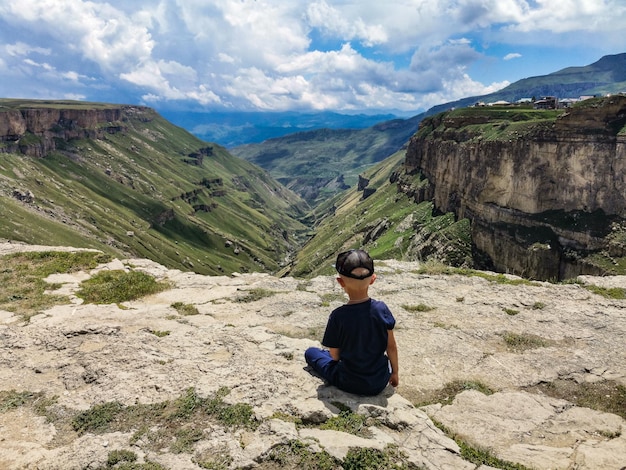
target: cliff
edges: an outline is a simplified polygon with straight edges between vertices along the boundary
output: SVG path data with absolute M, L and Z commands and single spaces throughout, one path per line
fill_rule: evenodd
M 625 254 L 623 228 L 626 215 L 626 137 L 626 96 L 618 96 L 586 102 L 566 112 L 515 108 L 466 108 L 444 113 L 425 119 L 406 150 L 405 172 L 410 173 L 420 172 L 429 182 L 413 194 L 417 201 L 432 199 L 437 211 L 455 213 L 458 218 L 468 218 L 471 222 L 475 257 L 495 269 L 541 279 L 566 279 L 583 273 L 600 274 L 611 270 Z
M 36 157 L 43 157 L 48 153 L 56 149 L 58 140 L 65 142 L 75 139 L 102 139 L 103 135 L 126 131 L 128 115 L 138 111 L 147 119 L 156 115 L 151 109 L 143 107 L 89 104 L 81 106 L 71 105 L 62 106 L 61 102 L 39 103 L 35 106 L 31 105 L 22 105 L 15 107 L 8 107 L 5 100 L 4 105 L 0 107 L 0 152 L 11 153 L 19 153 Z
M 626 461 L 626 359 L 623 346 L 626 333 L 625 301 L 598 294 L 626 287 L 625 277 L 580 277 L 579 283 L 560 285 L 486 273 L 464 276 L 419 272 L 419 262 L 376 261 L 377 278 L 370 293 L 385 301 L 395 316 L 400 363 L 400 385 L 372 398 L 343 393 L 307 371 L 303 351 L 319 342 L 330 311 L 346 300 L 333 276 L 318 276 L 307 280 L 256 273 L 227 276 L 206 276 L 174 270 L 144 259 L 103 259 L 100 253 L 91 254 L 100 262 L 79 269 L 49 250 L 71 251 L 85 264 L 86 255 L 71 248 L 0 243 L 0 257 L 5 277 L 22 286 L 43 279 L 40 296 L 51 297 L 46 307 L 34 305 L 8 280 L 0 288 L 0 468 L 12 470 L 121 469 L 368 469 L 375 468 L 481 470 L 492 468 L 551 470 L 620 470 Z M 86 301 L 78 292 L 108 274 L 123 273 L 148 276 L 167 284 L 163 291 L 145 297 L 101 303 Z

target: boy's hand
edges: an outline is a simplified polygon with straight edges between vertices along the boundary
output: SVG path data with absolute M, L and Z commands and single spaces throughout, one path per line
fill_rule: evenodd
M 394 387 L 397 387 L 399 383 L 399 377 L 398 373 L 392 373 L 390 378 L 388 383 Z

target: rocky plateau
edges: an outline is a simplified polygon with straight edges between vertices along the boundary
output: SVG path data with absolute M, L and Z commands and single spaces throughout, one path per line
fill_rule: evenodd
M 192 387 L 202 397 L 212 396 L 221 386 L 230 389 L 226 402 L 248 404 L 259 426 L 254 429 L 231 429 L 207 419 L 190 452 L 175 452 L 170 448 L 150 449 L 129 432 L 81 433 L 56 426 L 27 405 L 0 411 L 0 469 L 105 469 L 112 450 L 133 451 L 138 463 L 150 461 L 169 469 L 215 468 L 198 466 L 199 455 L 228 453 L 228 468 L 275 468 L 268 457 L 277 446 L 297 442 L 342 461 L 352 448 L 384 449 L 391 445 L 404 456 L 407 468 L 486 470 L 493 467 L 468 461 L 454 437 L 522 468 L 542 470 L 623 469 L 626 465 L 626 421 L 617 414 L 595 410 L 542 392 L 541 386 L 561 381 L 576 387 L 607 383 L 626 387 L 626 300 L 610 299 L 589 291 L 585 285 L 626 288 L 626 277 L 579 276 L 577 283 L 555 284 L 544 282 L 502 283 L 480 276 L 417 273 L 418 263 L 377 261 L 377 278 L 370 295 L 386 301 L 397 319 L 396 335 L 400 358 L 400 385 L 372 398 L 345 394 L 306 371 L 303 350 L 318 343 L 330 310 L 343 302 L 343 294 L 332 275 L 308 279 L 280 278 L 258 273 L 205 276 L 166 268 L 146 259 L 115 260 L 90 272 L 56 275 L 47 278 L 68 301 L 32 317 L 28 323 L 10 312 L 0 310 L 0 389 L 57 398 L 54 406 L 74 414 L 111 401 L 126 406 L 174 401 Z M 84 303 L 74 295 L 80 283 L 98 271 L 111 269 L 140 270 L 171 283 L 171 288 L 140 300 L 108 305 Z M 367 417 L 368 437 L 323 428 L 321 424 L 340 413 L 342 407 Z M 467 389 L 446 400 L 428 401 L 424 399 L 454 381 L 481 383 L 493 393 Z M 74 249 L 1 243 L 0 253 Z M 540 339 L 531 348 L 517 349 L 505 340 L 509 337 Z M 172 306 L 176 301 L 196 306 L 197 315 L 180 316 Z M 274 294 L 249 303 L 240 301 L 242 296 L 257 288 Z M 161 337 L 154 331 L 168 331 Z

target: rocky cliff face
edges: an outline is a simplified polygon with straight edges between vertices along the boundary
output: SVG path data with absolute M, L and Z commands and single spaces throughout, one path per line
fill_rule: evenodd
M 107 133 L 123 132 L 126 127 L 127 116 L 138 111 L 145 115 L 149 118 L 154 112 L 148 108 L 128 106 L 114 106 L 86 108 L 81 109 L 56 105 L 52 107 L 40 106 L 42 107 L 24 108 L 0 108 L 0 152 L 19 153 L 36 157 L 42 157 L 56 148 L 58 142 L 84 138 L 100 138 Z
M 421 172 L 428 180 L 428 184 L 414 195 L 417 200 L 432 199 L 437 210 L 454 212 L 457 217 L 471 219 L 473 242 L 479 254 L 497 269 L 543 279 L 564 279 L 583 273 L 596 274 L 604 273 L 608 267 L 597 259 L 615 263 L 625 254 L 620 238 L 626 210 L 626 135 L 622 130 L 626 120 L 626 96 L 591 101 L 585 106 L 561 113 L 534 110 L 474 108 L 449 112 L 424 120 L 408 147 L 405 165 L 407 172 Z

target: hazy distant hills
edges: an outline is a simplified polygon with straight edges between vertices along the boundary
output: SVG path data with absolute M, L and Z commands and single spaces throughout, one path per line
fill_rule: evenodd
M 377 114 L 373 115 L 359 114 L 350 115 L 330 112 L 310 113 L 284 112 L 206 112 L 159 110 L 160 114 L 173 123 L 186 129 L 201 139 L 210 142 L 215 142 L 227 148 L 249 143 L 255 143 L 293 133 L 323 128 L 340 129 L 359 129 L 366 128 L 381 122 L 398 118 L 392 114 Z

